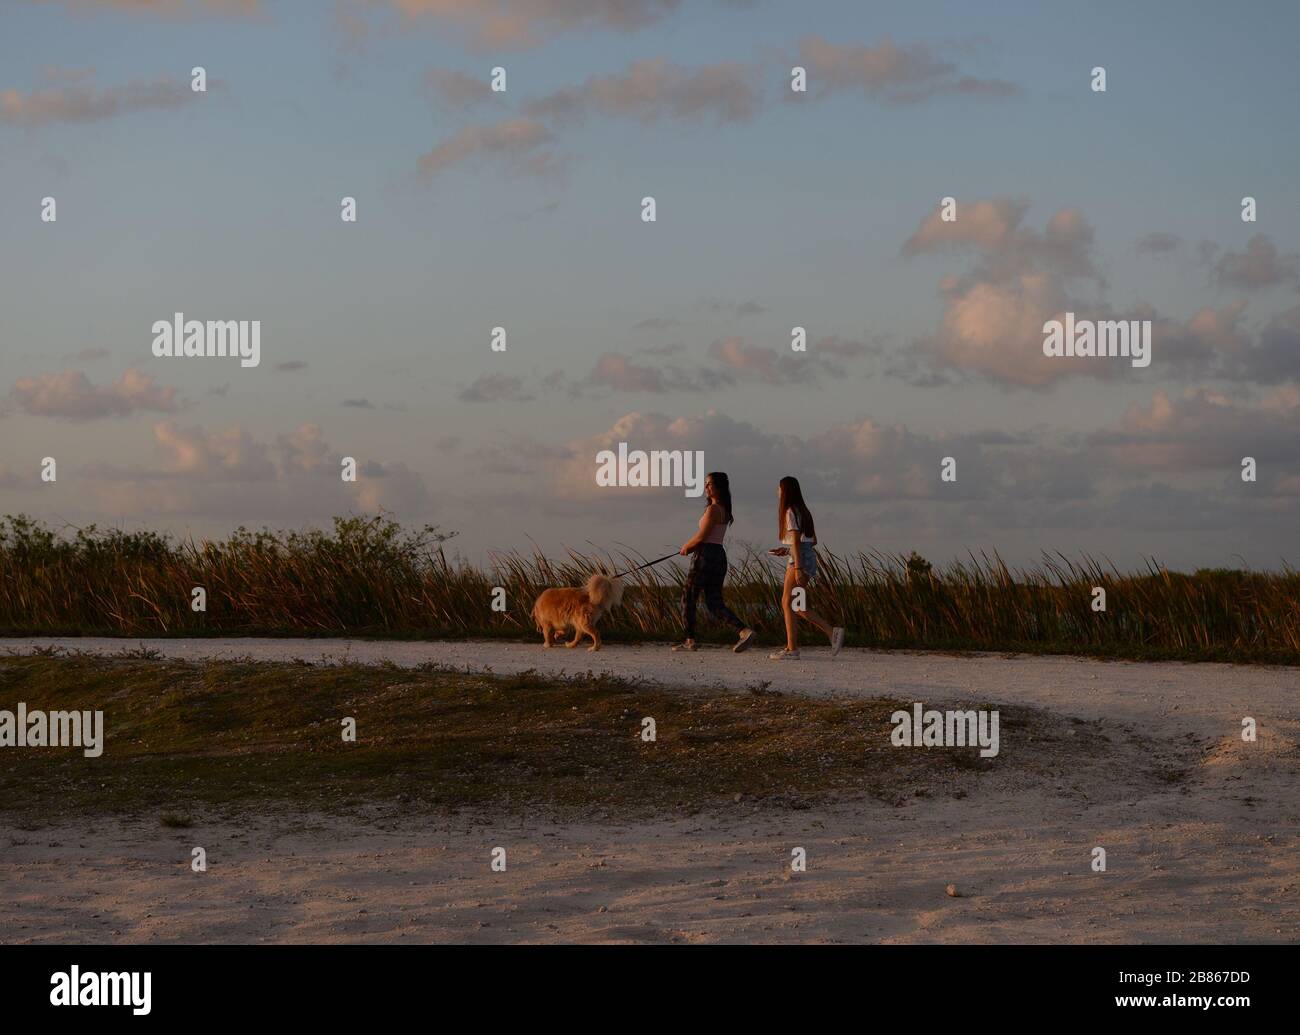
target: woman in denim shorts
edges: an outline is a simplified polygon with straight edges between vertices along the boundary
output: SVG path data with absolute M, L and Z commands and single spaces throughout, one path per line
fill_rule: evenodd
M 769 657 L 774 660 L 791 660 L 799 658 L 798 635 L 798 619 L 802 618 L 816 626 L 830 638 L 832 656 L 837 655 L 843 645 L 844 629 L 835 627 L 815 612 L 805 609 L 796 611 L 793 606 L 793 592 L 796 587 L 807 589 L 817 572 L 815 523 L 802 495 L 798 479 L 787 476 L 780 480 L 778 488 L 779 535 L 784 545 L 772 551 L 774 555 L 788 557 L 782 593 L 782 606 L 787 638 L 787 646 Z

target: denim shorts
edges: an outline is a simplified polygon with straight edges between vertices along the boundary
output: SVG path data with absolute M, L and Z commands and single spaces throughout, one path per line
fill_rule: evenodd
M 800 567 L 806 579 L 811 580 L 816 577 L 818 569 L 814 545 L 806 541 L 801 541 L 798 548 L 799 552 Z M 787 567 L 793 567 L 795 562 L 792 552 L 788 559 Z

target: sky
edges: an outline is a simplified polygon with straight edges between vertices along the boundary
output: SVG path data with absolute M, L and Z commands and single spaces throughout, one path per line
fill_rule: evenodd
M 939 563 L 982 551 L 1030 565 L 1046 551 L 1184 568 L 1294 564 L 1300 472 L 1300 146 L 1295 129 L 1299 11 L 1292 3 L 894 3 L 683 0 L 4 0 L 0 31 L 0 513 L 29 513 L 56 527 L 146 528 L 205 538 L 243 527 L 322 528 L 336 515 L 386 512 L 407 525 L 437 524 L 466 561 L 485 564 L 496 550 L 628 549 L 657 557 L 691 535 L 702 504 L 679 487 L 598 487 L 600 449 L 693 450 L 732 479 L 736 519 L 729 541 L 773 545 L 778 478 L 800 477 L 826 550 L 921 553 Z M 1043 324 L 1069 311 L 1081 320 L 1151 320 L 1151 362 L 1043 355 Z M 153 355 L 153 324 L 180 312 L 188 319 L 261 321 L 261 361 Z M 357 459 L 356 482 L 340 478 L 342 457 Z M 791 349 L 792 327 L 806 328 L 807 351 Z M 491 350 L 492 328 L 506 328 L 506 350 Z M 356 221 L 341 219 L 342 198 L 356 199 Z

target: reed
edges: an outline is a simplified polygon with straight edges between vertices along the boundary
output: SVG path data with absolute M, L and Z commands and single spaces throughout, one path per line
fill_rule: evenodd
M 336 518 L 328 531 L 238 530 L 222 541 L 177 540 L 162 534 L 88 528 L 62 533 L 23 515 L 0 518 L 0 631 L 7 635 L 200 636 L 209 635 L 352 635 L 397 637 L 532 636 L 531 603 L 546 586 L 580 585 L 592 571 L 617 572 L 650 558 L 627 552 L 570 550 L 563 558 L 513 552 L 494 555 L 486 569 L 451 561 L 444 546 L 450 536 L 432 525 L 407 530 L 386 516 Z M 809 604 L 849 630 L 849 644 L 890 648 L 1077 653 L 1119 657 L 1300 663 L 1300 575 L 1288 567 L 1275 573 L 1206 568 L 1186 575 L 1149 561 L 1142 570 L 1126 573 L 1094 558 L 1045 555 L 1035 567 L 1011 568 L 996 554 L 978 554 L 937 568 L 921 557 L 865 552 L 847 555 L 820 553 L 820 575 Z M 679 598 L 686 565 L 669 562 L 629 576 L 624 604 L 601 624 L 611 640 L 668 640 L 680 634 Z M 730 606 L 773 641 L 779 636 L 779 564 L 757 549 L 733 548 L 726 593 Z M 702 613 L 702 638 L 726 641 L 731 632 L 713 626 Z M 207 612 L 190 609 L 194 586 L 207 590 Z M 507 611 L 491 610 L 492 589 L 506 589 Z M 1107 611 L 1092 611 L 1093 587 L 1106 589 Z

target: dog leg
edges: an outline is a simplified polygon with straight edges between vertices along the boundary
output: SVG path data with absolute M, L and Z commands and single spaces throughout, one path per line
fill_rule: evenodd
M 543 627 L 544 643 L 544 648 L 550 648 L 554 646 L 553 637 L 554 630 L 549 624 Z
M 577 645 L 584 636 L 591 638 L 593 645 L 587 649 L 590 651 L 598 650 L 600 646 L 600 641 L 599 636 L 590 620 L 586 618 L 575 624 L 576 635 L 572 645 Z

